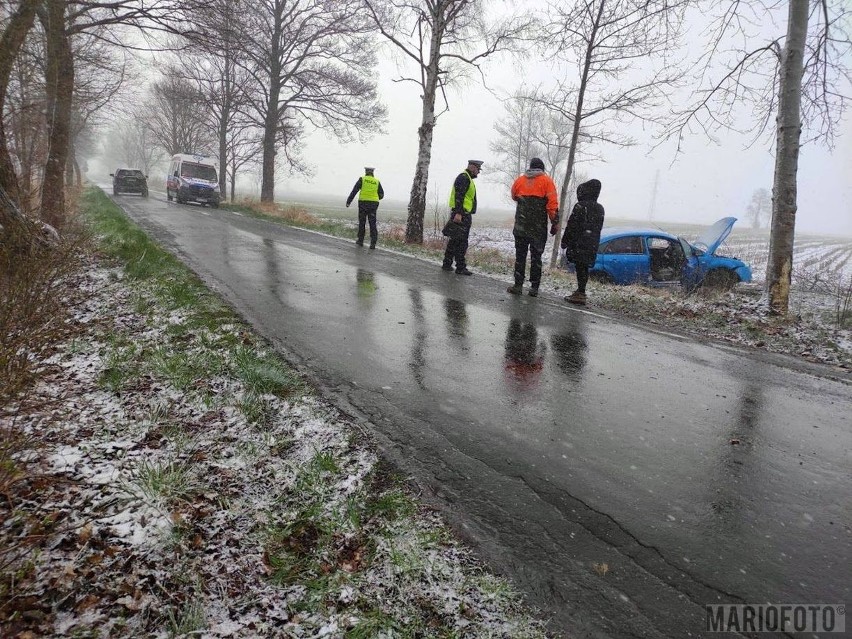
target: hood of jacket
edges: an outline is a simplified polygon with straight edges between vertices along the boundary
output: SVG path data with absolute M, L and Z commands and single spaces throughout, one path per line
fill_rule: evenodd
M 541 169 L 527 169 L 525 172 L 525 177 L 532 179 L 545 174 L 545 171 Z
M 596 179 L 592 179 L 579 185 L 577 188 L 577 197 L 578 201 L 597 201 L 601 191 L 602 185 L 600 181 Z

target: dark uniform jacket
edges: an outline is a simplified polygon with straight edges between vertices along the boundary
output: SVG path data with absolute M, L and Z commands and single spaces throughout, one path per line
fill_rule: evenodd
M 533 241 L 539 250 L 543 250 L 546 243 L 548 221 L 552 224 L 558 223 L 558 198 L 554 181 L 541 169 L 530 169 L 516 179 L 511 190 L 511 198 L 517 202 L 513 232 L 514 236 L 528 238 Z
M 605 212 L 603 206 L 596 202 L 601 190 L 601 184 L 599 180 L 593 179 L 579 185 L 577 189 L 577 197 L 578 201 L 573 208 L 570 216 L 567 221 L 561 241 L 561 248 L 566 249 L 566 256 L 567 260 L 576 264 L 582 264 L 591 265 L 595 263 Z

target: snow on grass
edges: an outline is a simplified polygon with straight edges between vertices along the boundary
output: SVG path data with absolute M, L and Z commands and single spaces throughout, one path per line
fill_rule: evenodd
M 79 276 L 78 289 L 88 291 L 75 310 L 84 332 L 58 347 L 33 394 L 43 408 L 7 412 L 2 419 L 42 439 L 46 447 L 36 465 L 40 479 L 0 524 L 0 542 L 32 539 L 38 551 L 20 561 L 14 581 L 3 581 L 11 596 L 0 620 L 1 635 L 71 636 L 340 637 L 452 636 L 477 637 L 544 637 L 545 632 L 505 581 L 489 576 L 466 549 L 457 544 L 434 512 L 421 508 L 398 480 L 388 474 L 360 431 L 319 398 L 303 393 L 305 386 L 283 367 L 245 327 L 234 322 L 205 323 L 193 307 L 175 308 L 156 282 L 130 281 L 120 272 L 95 261 Z

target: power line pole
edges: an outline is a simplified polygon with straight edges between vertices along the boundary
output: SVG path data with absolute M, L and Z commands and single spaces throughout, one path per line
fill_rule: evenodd
M 652 191 L 648 214 L 648 219 L 653 221 L 657 194 L 660 171 L 657 168 L 655 175 Z

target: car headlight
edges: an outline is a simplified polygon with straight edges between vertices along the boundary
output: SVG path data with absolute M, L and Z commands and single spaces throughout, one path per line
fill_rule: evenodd
M 220 186 L 218 184 L 213 187 L 213 191 L 217 193 L 220 191 Z

